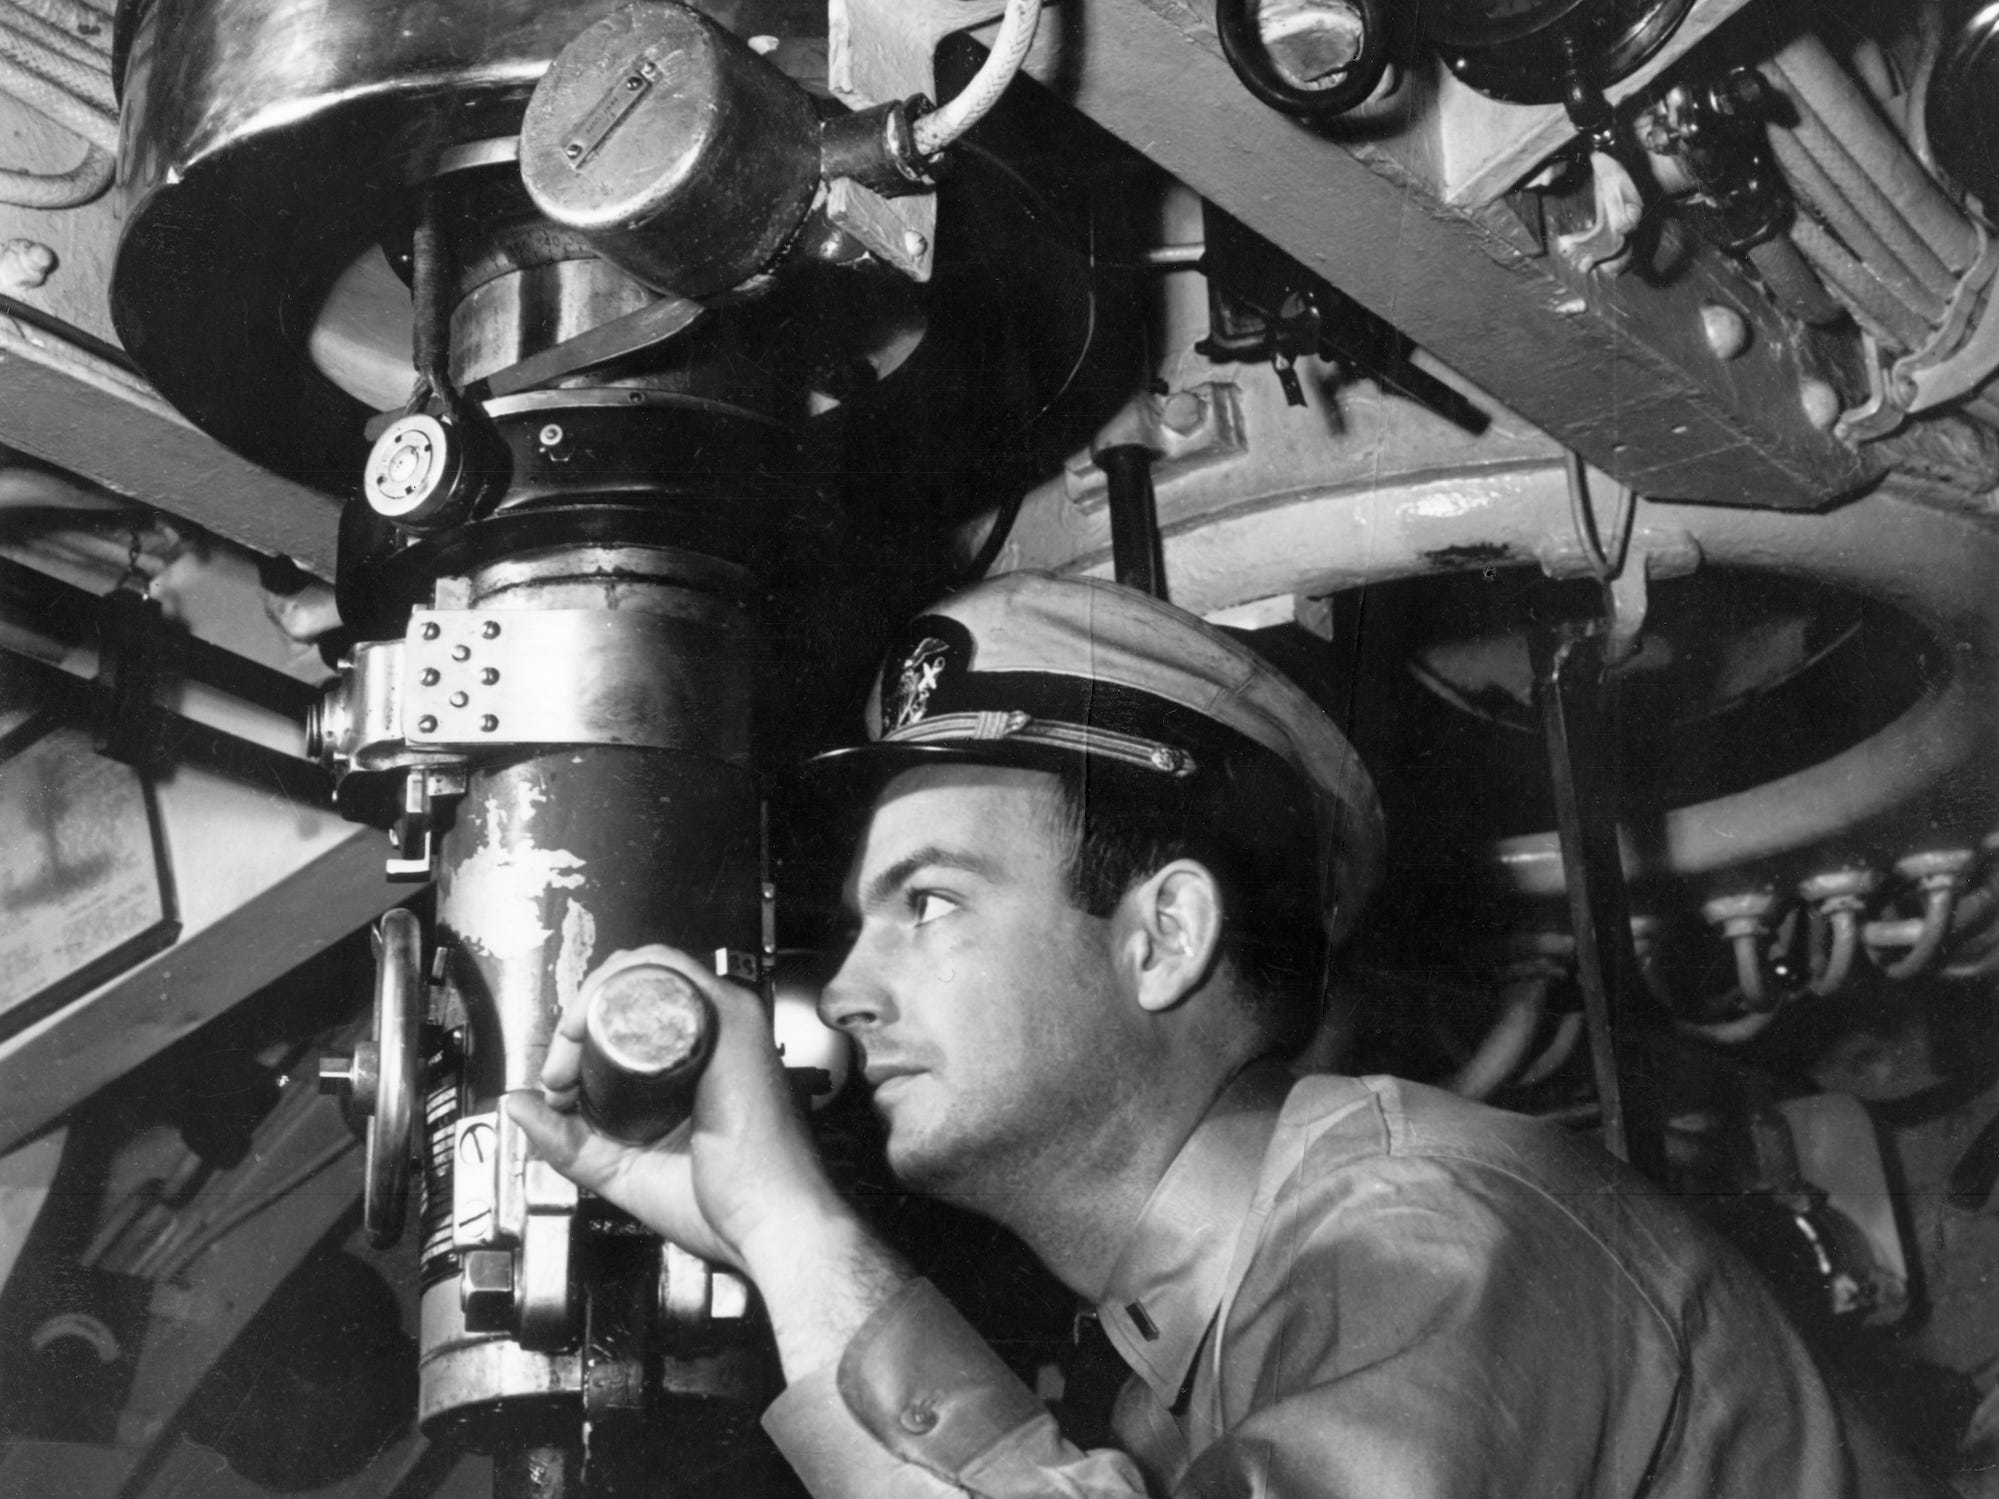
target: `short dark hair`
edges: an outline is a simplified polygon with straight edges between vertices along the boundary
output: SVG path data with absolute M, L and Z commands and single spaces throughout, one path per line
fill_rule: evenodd
M 1067 868 L 1071 901 L 1090 915 L 1107 918 L 1130 889 L 1167 864 L 1185 857 L 1210 869 L 1220 889 L 1224 922 L 1220 950 L 1271 1053 L 1291 1055 L 1308 1041 L 1319 1020 L 1327 955 L 1313 798 L 1302 780 L 1272 758 L 1270 764 L 1224 762 L 1183 781 L 1099 761 L 1084 761 L 1058 774 L 1060 824 L 1070 840 Z

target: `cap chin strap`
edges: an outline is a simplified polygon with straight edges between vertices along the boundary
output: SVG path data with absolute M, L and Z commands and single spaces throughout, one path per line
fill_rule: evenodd
M 1036 719 L 1022 711 L 970 711 L 935 715 L 881 735 L 881 743 L 917 743 L 974 745 L 1006 742 L 1037 745 L 1096 755 L 1180 779 L 1194 774 L 1199 767 L 1193 754 L 1152 739 L 1055 720 Z

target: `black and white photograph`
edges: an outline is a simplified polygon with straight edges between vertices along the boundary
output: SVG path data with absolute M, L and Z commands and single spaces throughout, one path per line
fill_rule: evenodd
M 1999 0 L 0 0 L 0 1499 L 1999 1499 Z

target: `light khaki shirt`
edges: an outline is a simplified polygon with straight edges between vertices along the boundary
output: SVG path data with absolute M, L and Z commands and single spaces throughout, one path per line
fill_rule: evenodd
M 1042 1405 L 927 1283 L 915 1282 L 861 1328 L 836 1365 L 797 1382 L 767 1412 L 764 1423 L 817 1499 L 898 1499 L 905 1496 L 1282 1496 L 1286 1499 L 1895 1499 L 1939 1491 L 1870 1446 L 1857 1465 L 1846 1428 L 1812 1360 L 1749 1268 L 1682 1209 L 1599 1150 L 1554 1128 L 1390 1078 L 1306 1077 L 1261 1067 L 1238 1078 L 1199 1127 L 1151 1197 L 1098 1310 L 1106 1331 L 1133 1371 L 1114 1414 L 1120 1450 L 1081 1451 L 1065 1441 Z

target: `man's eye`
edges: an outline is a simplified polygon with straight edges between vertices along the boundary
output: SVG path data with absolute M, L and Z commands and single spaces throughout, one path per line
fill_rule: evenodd
M 925 925 L 956 909 L 956 903 L 940 893 L 933 891 L 911 891 L 909 898 L 915 926 Z

